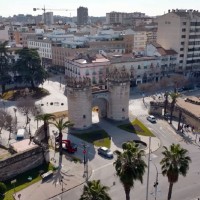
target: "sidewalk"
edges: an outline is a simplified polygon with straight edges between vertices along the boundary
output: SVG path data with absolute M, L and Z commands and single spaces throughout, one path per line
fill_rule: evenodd
M 196 131 L 192 132 L 191 127 L 187 128 L 183 128 L 183 133 L 181 130 L 177 131 L 178 123 L 178 122 L 173 120 L 172 123 L 172 125 L 171 125 L 173 129 L 178 133 L 176 134 L 179 134 L 182 139 L 182 141 L 184 141 L 186 143 L 194 144 L 200 146 L 200 134 L 195 132 Z
M 16 193 L 15 198 L 17 200 L 19 199 L 17 195 L 21 194 L 20 200 L 45 200 L 51 198 L 78 186 L 84 183 L 85 181 L 84 171 L 84 167 L 82 163 L 75 163 L 63 154 L 62 161 L 61 170 L 58 169 L 54 174 L 53 177 L 44 182 L 40 181 Z M 59 162 L 59 154 L 57 151 L 56 155 L 53 150 L 50 150 L 50 160 L 54 160 L 51 158 L 55 158 L 55 162 L 51 161 L 53 163 L 58 166 Z M 88 177 L 90 177 L 92 173 L 92 170 L 89 166 L 89 170 Z

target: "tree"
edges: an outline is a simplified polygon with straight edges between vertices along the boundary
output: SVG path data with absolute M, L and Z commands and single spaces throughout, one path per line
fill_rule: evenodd
M 17 102 L 16 105 L 19 111 L 25 115 L 26 117 L 26 126 L 29 122 L 29 114 L 33 114 L 34 116 L 35 112 L 35 103 L 33 99 L 30 97 L 28 96 L 24 98 L 20 98 Z
M 124 188 L 126 196 L 126 200 L 130 200 L 130 191 L 133 186 L 134 188 L 134 181 L 139 180 L 142 184 L 143 182 L 143 176 L 145 172 L 146 164 L 144 160 L 143 161 L 143 157 L 145 154 L 144 150 L 140 150 L 138 147 L 138 144 L 133 143 L 135 142 L 129 141 L 131 142 L 123 143 L 122 146 L 123 152 L 117 151 L 114 152 L 117 154 L 117 158 L 114 164 L 117 176 L 118 176 Z
M 47 114 L 41 114 L 36 116 L 35 118 L 36 120 L 40 120 L 44 122 L 44 126 L 42 127 L 44 127 L 45 139 L 46 144 L 48 144 L 49 136 L 48 137 L 49 124 L 49 120 L 53 119 L 56 117 L 52 114 L 45 113 Z
M 10 58 L 7 53 L 8 50 L 6 46 L 8 45 L 8 41 L 4 41 L 6 42 L 0 42 L 0 82 L 2 89 L 2 95 L 5 91 L 6 82 L 7 83 L 11 80 L 11 76 L 9 75 L 10 67 L 10 63 L 9 65 Z
M 64 121 L 62 117 L 61 119 L 60 119 L 54 123 L 51 123 L 58 129 L 59 133 L 59 137 L 58 135 L 59 139 L 59 150 L 61 156 L 62 154 L 62 139 L 63 135 L 62 132 L 65 128 L 69 128 L 73 126 L 73 124 L 69 121 Z
M 181 175 L 186 176 L 187 173 L 189 169 L 189 163 L 191 162 L 191 158 L 187 155 L 188 153 L 188 151 L 180 146 L 180 144 L 173 144 L 168 148 L 164 146 L 164 150 L 162 153 L 164 156 L 160 163 L 163 176 L 167 176 L 169 184 L 168 198 L 166 199 L 170 200 L 171 199 L 173 184 L 177 182 L 180 174 Z
M 35 86 L 35 84 L 41 84 L 48 78 L 47 73 L 44 68 L 41 64 L 41 60 L 38 53 L 36 49 L 23 48 L 23 49 L 17 51 L 16 53 L 19 54 L 19 58 L 16 63 L 15 66 L 17 73 L 23 77 L 23 81 L 26 83 L 32 84 L 31 85 L 33 89 Z
M 2 129 L 3 129 L 11 131 L 12 127 L 13 118 L 12 117 L 6 110 L 0 109 L 0 135 L 1 137 Z
M 171 94 L 170 92 L 171 101 L 170 114 L 170 124 L 172 124 L 172 120 L 174 108 L 178 97 L 179 97 L 179 94 L 177 93 L 172 92 Z
M 108 193 L 106 192 L 110 189 L 106 186 L 103 186 L 100 182 L 100 180 L 95 180 L 91 181 L 88 181 L 86 186 L 85 184 L 83 190 L 83 195 L 82 193 L 80 200 L 111 200 L 111 199 Z
M 172 76 L 170 79 L 170 81 L 173 85 L 174 89 L 174 93 L 178 92 L 177 91 L 177 88 L 185 86 L 188 82 L 188 80 L 185 76 L 181 75 L 174 75 L 176 76 Z

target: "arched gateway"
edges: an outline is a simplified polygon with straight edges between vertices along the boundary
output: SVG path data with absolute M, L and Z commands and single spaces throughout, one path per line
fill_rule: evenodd
M 68 106 L 68 117 L 70 121 L 74 124 L 73 128 L 78 129 L 86 129 L 92 126 L 92 108 L 98 105 L 99 113 L 99 117 L 106 117 L 113 120 L 120 121 L 129 119 L 129 114 L 128 110 L 129 106 L 130 81 L 128 72 L 120 72 L 115 69 L 108 74 L 106 85 L 107 83 L 107 89 L 93 89 L 89 78 L 80 78 L 68 77 L 66 86 L 65 91 L 66 96 L 67 94 Z

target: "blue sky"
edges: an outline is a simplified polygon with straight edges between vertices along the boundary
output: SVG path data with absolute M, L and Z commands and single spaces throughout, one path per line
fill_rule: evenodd
M 76 9 L 80 6 L 87 7 L 89 12 L 89 16 L 105 16 L 107 12 L 115 11 L 124 12 L 143 12 L 150 16 L 161 15 L 169 9 L 177 9 L 175 8 L 184 9 L 196 9 L 200 10 L 200 4 L 199 0 L 136 0 L 79 0 L 0 0 L 0 16 L 4 16 L 6 17 L 11 16 L 15 14 L 31 14 L 35 15 L 42 14 L 42 10 L 40 10 L 33 12 L 33 7 L 41 8 L 45 5 L 46 8 L 53 9 L 72 9 L 72 11 L 53 11 L 55 15 L 71 16 L 76 16 Z

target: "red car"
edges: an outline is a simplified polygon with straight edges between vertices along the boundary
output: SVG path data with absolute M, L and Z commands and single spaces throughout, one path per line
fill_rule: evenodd
M 69 153 L 75 153 L 77 150 L 77 145 L 73 143 L 69 140 L 62 140 L 62 146 L 63 150 L 65 150 Z

